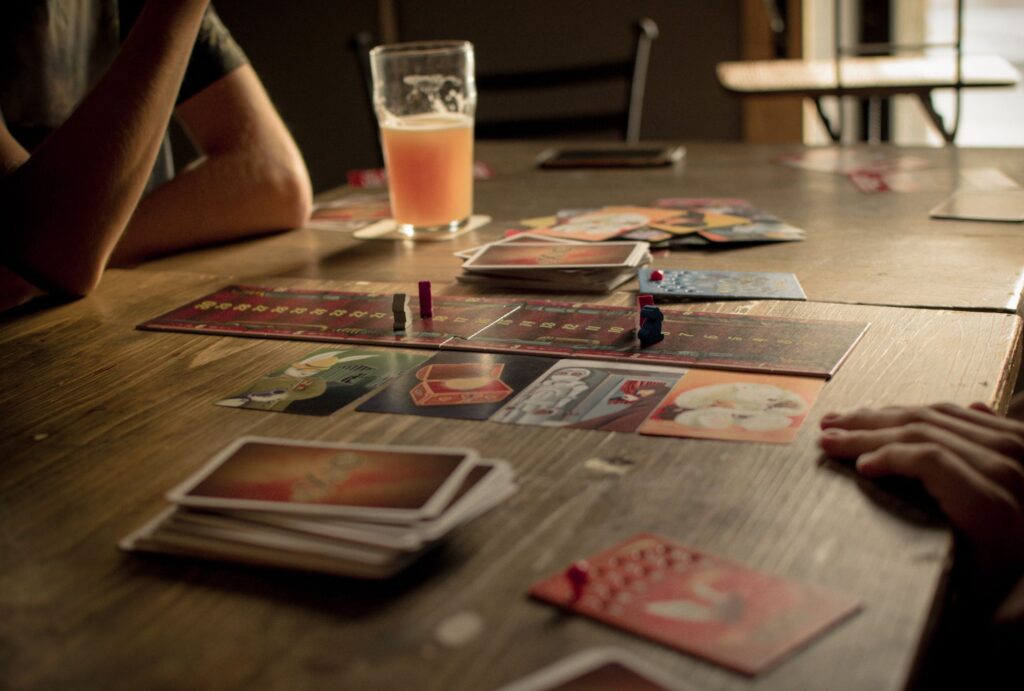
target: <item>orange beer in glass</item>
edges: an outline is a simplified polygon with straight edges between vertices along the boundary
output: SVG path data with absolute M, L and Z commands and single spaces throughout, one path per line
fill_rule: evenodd
M 379 123 L 388 181 L 392 214 L 401 233 L 411 236 L 457 231 L 472 215 L 473 122 L 476 100 L 472 46 L 467 42 L 425 42 L 379 46 L 371 51 L 375 108 Z

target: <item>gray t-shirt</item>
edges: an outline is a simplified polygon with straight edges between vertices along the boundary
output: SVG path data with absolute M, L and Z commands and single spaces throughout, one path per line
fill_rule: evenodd
M 144 4 L 144 0 L 3 0 L 0 4 L 0 116 L 16 140 L 30 152 L 70 116 L 78 104 L 106 71 Z M 180 104 L 248 60 L 224 26 L 211 5 L 203 19 L 178 98 Z M 166 137 L 147 189 L 151 189 L 173 176 L 173 165 Z

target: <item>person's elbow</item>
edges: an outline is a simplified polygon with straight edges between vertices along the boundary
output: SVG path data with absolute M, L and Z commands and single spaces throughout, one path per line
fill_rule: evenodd
M 71 300 L 85 297 L 94 291 L 98 286 L 103 273 L 102 263 L 98 262 L 68 260 L 57 257 L 40 258 L 29 256 L 19 256 L 13 252 L 6 265 L 11 270 L 29 284 L 50 295 Z
M 272 179 L 268 190 L 269 200 L 273 208 L 272 217 L 273 225 L 278 228 L 298 228 L 303 226 L 308 220 L 312 210 L 313 200 L 312 185 L 304 163 L 300 159 L 279 167 Z

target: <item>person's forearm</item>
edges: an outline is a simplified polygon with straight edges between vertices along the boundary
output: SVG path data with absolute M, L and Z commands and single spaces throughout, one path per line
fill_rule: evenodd
M 205 156 L 144 197 L 110 260 L 113 265 L 124 265 L 184 248 L 232 240 L 252 234 L 301 226 L 305 222 L 311 205 L 311 186 L 302 156 L 250 65 L 243 65 L 206 88 L 179 106 L 181 120 Z
M 305 222 L 310 204 L 308 179 L 300 157 L 296 153 L 294 161 L 268 161 L 261 151 L 243 150 L 203 158 L 145 197 L 139 205 L 111 259 L 113 265 L 129 264 L 182 249 L 228 241 L 255 234 L 299 227 Z
M 13 225 L 6 235 L 11 266 L 45 288 L 83 295 L 97 283 L 106 262 L 138 203 L 160 146 L 208 0 L 148 0 L 110 69 L 71 117 L 26 160 L 0 182 L 0 200 Z

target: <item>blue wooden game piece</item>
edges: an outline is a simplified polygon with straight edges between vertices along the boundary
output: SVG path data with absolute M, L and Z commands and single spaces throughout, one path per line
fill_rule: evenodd
M 648 347 L 663 340 L 662 325 L 664 316 L 660 309 L 652 305 L 648 305 L 641 308 L 640 320 L 641 324 L 638 334 L 641 347 Z

